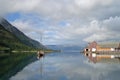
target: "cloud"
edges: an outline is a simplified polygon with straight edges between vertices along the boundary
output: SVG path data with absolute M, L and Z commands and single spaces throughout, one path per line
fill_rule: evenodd
M 111 39 L 119 40 L 119 33 L 120 27 L 119 29 L 120 14 L 120 10 L 117 9 L 120 7 L 120 1 L 118 0 L 105 0 L 107 1 L 101 0 L 13 0 L 11 1 L 7 0 L 3 0 L 5 1 L 0 0 L 0 11 L 1 11 L 0 15 L 5 16 L 9 14 L 16 13 L 16 12 L 21 14 L 21 16 L 13 21 L 10 22 L 22 31 L 29 36 L 34 39 L 39 40 L 39 38 L 38 38 L 41 33 L 43 33 L 44 37 L 44 42 L 42 43 L 51 44 L 78 44 L 76 43 L 80 44 L 84 42 L 83 41 L 89 42 L 90 41 L 97 40 L 95 41 L 113 40 Z
M 120 35 L 118 34 L 120 34 L 119 30 L 120 30 L 119 26 L 120 24 L 120 17 L 116 17 L 118 16 L 114 17 L 111 17 L 108 19 L 102 21 L 96 22 L 98 23 L 96 27 L 100 29 L 95 29 L 95 28 L 90 31 L 94 32 L 88 37 L 83 40 L 87 41 L 91 41 L 95 40 L 99 41 L 112 40 L 119 40 Z M 94 24 L 93 26 L 95 26 Z
M 108 28 L 110 28 L 108 29 L 115 32 L 119 32 L 120 30 L 119 25 L 120 27 L 120 17 L 116 16 L 117 17 L 111 17 L 108 19 L 103 21 L 104 28 L 106 26 Z
M 96 14 L 96 10 L 104 11 L 105 10 L 100 8 L 105 8 L 107 5 L 111 10 L 111 5 L 113 5 L 115 1 L 113 3 L 113 0 L 105 0 L 107 1 L 101 0 L 96 0 L 98 1 L 94 0 L 59 0 L 61 1 L 57 0 L 56 1 L 52 0 L 30 0 L 32 1 L 26 0 L 13 0 L 12 2 L 8 0 L 5 0 L 0 2 L 1 7 L 0 10 L 1 11 L 4 13 L 12 12 L 33 13 L 39 14 L 45 17 L 56 19 L 66 19 L 75 17 L 76 18 L 78 17 L 79 18 L 87 16 L 86 18 L 90 15 L 92 14 L 90 13 L 95 14 L 100 16 L 100 14 Z M 91 14 L 88 14 L 89 13 Z
M 44 43 L 52 43 L 50 44 L 58 43 L 63 44 L 61 43 L 68 44 L 76 44 L 80 43 L 79 44 L 83 41 L 89 42 L 90 41 L 95 41 L 93 40 L 100 41 L 110 40 L 112 39 L 119 40 L 120 35 L 118 34 L 120 33 L 119 30 L 120 17 L 109 17 L 111 18 L 101 21 L 94 20 L 89 23 L 88 23 L 84 25 L 79 26 L 79 23 L 74 22 L 72 23 L 66 22 L 66 25 L 62 26 L 55 24 L 53 23 L 55 22 L 50 22 L 49 24 L 49 20 L 47 23 L 43 23 L 47 21 L 44 21 L 40 23 L 34 23 L 34 21 L 30 20 L 23 20 L 25 19 L 16 20 L 13 22 L 11 23 L 16 26 L 17 26 L 17 28 L 24 32 L 25 34 L 26 32 L 26 35 L 30 36 L 30 37 L 39 41 L 40 39 L 41 34 L 43 36 L 43 40 L 45 40 Z M 42 27 L 41 25 L 42 23 Z M 117 36 L 114 36 L 115 35 Z M 76 42 L 78 43 L 75 43 Z

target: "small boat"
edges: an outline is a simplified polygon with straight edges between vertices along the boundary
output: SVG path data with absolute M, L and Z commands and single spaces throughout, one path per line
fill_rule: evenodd
M 44 51 L 38 51 L 37 53 L 37 57 L 39 60 L 42 56 L 43 58 L 45 54 Z

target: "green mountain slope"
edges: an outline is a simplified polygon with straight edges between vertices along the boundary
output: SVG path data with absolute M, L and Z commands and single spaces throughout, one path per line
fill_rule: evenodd
M 26 44 L 21 43 L 19 39 L 15 37 L 12 33 L 8 31 L 0 24 L 0 50 L 9 50 L 7 49 L 12 50 L 23 50 L 28 49 L 26 50 L 31 49 L 32 49 L 32 48 L 25 45 Z
M 33 48 L 38 48 L 36 49 L 40 48 L 38 49 L 42 48 L 42 49 L 47 47 L 44 46 L 40 43 L 39 42 L 32 39 L 27 36 L 22 32 L 12 25 L 6 20 L 4 18 L 0 18 L 0 23 L 2 26 L 3 27 L 8 31 L 12 33 L 15 37 L 19 39 L 21 43 L 22 42 L 24 44 Z

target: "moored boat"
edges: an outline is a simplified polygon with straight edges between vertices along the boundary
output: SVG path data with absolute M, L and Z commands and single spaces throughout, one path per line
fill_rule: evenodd
M 41 50 L 37 52 L 37 57 L 39 60 L 42 56 L 43 58 L 45 54 L 44 51 Z

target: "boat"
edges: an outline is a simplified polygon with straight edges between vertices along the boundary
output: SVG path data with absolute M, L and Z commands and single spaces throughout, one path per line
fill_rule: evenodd
M 41 50 L 37 52 L 37 57 L 39 60 L 42 56 L 43 58 L 45 54 L 44 51 Z

